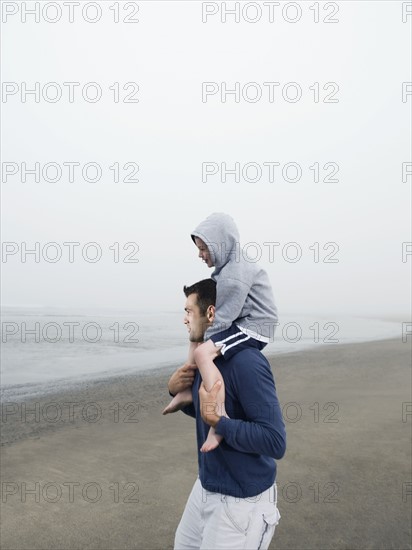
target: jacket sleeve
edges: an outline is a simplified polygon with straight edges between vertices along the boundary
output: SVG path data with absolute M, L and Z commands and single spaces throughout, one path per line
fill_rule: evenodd
M 272 457 L 276 459 L 282 459 L 286 449 L 286 433 L 280 406 L 276 393 L 275 383 L 269 365 L 262 355 L 262 361 L 256 361 L 256 356 L 249 362 L 243 362 L 235 366 L 235 389 L 240 405 L 244 412 L 245 420 L 222 417 L 215 428 L 217 433 L 223 436 L 227 444 L 238 451 L 246 453 L 255 453 Z
M 187 415 L 190 416 L 194 418 L 196 418 L 196 414 L 195 409 L 193 404 L 192 403 L 182 408 L 181 411 Z
M 214 321 L 212 326 L 206 330 L 204 338 L 205 341 L 213 335 L 223 331 L 229 329 L 234 321 L 239 318 L 250 290 L 250 286 L 242 281 L 229 278 L 221 280 L 217 279 L 216 294 L 216 312 Z

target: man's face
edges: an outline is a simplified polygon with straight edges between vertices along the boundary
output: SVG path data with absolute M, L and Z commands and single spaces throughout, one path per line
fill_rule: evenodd
M 202 259 L 207 265 L 208 267 L 212 267 L 215 265 L 214 264 L 211 258 L 209 250 L 207 246 L 201 238 L 195 237 L 195 243 L 199 251 L 199 253 L 198 257 Z
M 203 342 L 203 334 L 211 323 L 208 319 L 207 315 L 201 315 L 199 307 L 197 304 L 197 294 L 191 294 L 186 298 L 184 322 L 189 332 L 189 340 L 192 342 Z

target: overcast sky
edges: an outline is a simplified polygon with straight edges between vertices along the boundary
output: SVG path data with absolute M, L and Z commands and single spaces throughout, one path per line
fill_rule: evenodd
M 257 257 L 269 273 L 281 312 L 324 312 L 360 315 L 408 315 L 412 256 L 410 229 L 411 175 L 402 177 L 402 163 L 410 163 L 412 86 L 410 69 L 411 15 L 401 14 L 407 2 L 280 2 L 279 6 L 240 2 L 239 23 L 229 13 L 224 23 L 221 2 L 100 2 L 100 15 L 92 5 L 83 13 L 77 6 L 72 24 L 63 2 L 40 2 L 39 23 L 23 11 L 33 7 L 34 2 L 3 2 L 2 49 L 3 115 L 2 174 L 3 306 L 104 307 L 141 310 L 174 310 L 182 308 L 182 287 L 212 273 L 198 258 L 189 232 L 214 210 L 229 213 L 239 225 L 243 253 L 252 261 Z M 24 162 L 29 170 L 40 164 L 40 182 L 30 173 L 23 183 Z M 32 250 L 39 241 L 40 257 L 22 254 L 25 246 Z M 222 169 L 234 170 L 239 162 L 239 182 L 232 172 L 222 177 Z M 68 242 L 81 244 L 73 247 L 74 261 L 70 263 Z M 90 162 L 100 165 L 100 181 L 90 182 L 98 172 Z M 67 162 L 73 164 L 74 181 L 70 182 Z M 39 96 L 23 93 L 37 85 Z M 221 93 L 237 86 L 240 95 Z M 72 103 L 67 82 L 74 82 Z M 101 260 L 91 261 L 100 247 Z M 94 101 L 96 90 L 102 92 L 101 100 Z M 50 261 L 60 251 L 61 259 L 54 263 Z

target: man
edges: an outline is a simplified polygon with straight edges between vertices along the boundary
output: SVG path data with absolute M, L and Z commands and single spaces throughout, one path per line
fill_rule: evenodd
M 220 382 L 216 383 L 208 393 L 203 386 L 199 372 L 189 365 L 179 368 L 170 378 L 168 386 L 171 395 L 192 386 L 193 403 L 181 410 L 196 419 L 199 476 L 194 485 L 175 535 L 175 550 L 202 550 L 235 549 L 266 550 L 269 545 L 280 517 L 277 507 L 275 459 L 283 458 L 286 446 L 285 428 L 269 363 L 259 350 L 254 348 L 242 350 L 226 361 L 218 357 L 215 362 L 224 380 L 226 395 L 226 408 L 229 418 L 219 415 L 216 399 Z M 214 280 L 208 279 L 184 288 L 186 299 L 184 322 L 188 328 L 190 341 L 202 343 L 204 333 L 214 320 L 216 292 Z M 211 425 L 224 439 L 216 449 L 208 453 L 201 453 L 200 448 Z

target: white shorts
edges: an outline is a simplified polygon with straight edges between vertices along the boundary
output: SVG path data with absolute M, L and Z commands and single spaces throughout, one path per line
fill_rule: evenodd
M 193 487 L 180 522 L 176 532 L 174 550 L 218 550 L 222 549 L 245 550 L 267 550 L 279 520 L 280 516 L 277 506 L 277 496 L 276 483 L 261 494 L 243 499 L 217 493 L 207 492 L 202 486 L 198 477 Z

